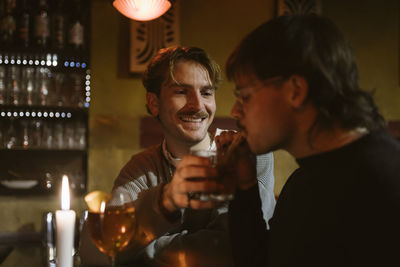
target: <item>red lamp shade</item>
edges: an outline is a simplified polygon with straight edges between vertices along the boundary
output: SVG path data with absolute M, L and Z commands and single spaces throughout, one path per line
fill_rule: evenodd
M 113 5 L 120 13 L 129 18 L 135 20 L 142 21 L 146 21 L 156 19 L 162 15 L 171 7 L 171 3 L 167 0 L 114 0 Z

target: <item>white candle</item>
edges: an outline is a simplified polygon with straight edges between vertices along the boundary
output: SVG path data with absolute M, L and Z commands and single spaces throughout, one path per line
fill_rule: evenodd
M 57 263 L 57 267 L 73 267 L 73 249 L 74 239 L 75 217 L 76 216 L 74 211 L 70 209 L 70 201 L 69 188 L 68 177 L 64 175 L 62 179 L 61 207 L 61 210 L 56 210 L 56 247 Z

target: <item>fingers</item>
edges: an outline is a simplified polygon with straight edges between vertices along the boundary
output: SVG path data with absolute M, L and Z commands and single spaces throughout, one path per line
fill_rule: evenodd
M 221 189 L 221 185 L 218 184 L 214 181 L 207 180 L 197 181 L 190 181 L 186 180 L 183 182 L 176 186 L 172 194 L 172 200 L 174 204 L 177 208 L 185 208 L 189 207 L 195 209 L 200 209 L 216 207 L 216 202 L 210 201 L 206 201 L 200 200 L 200 195 L 206 195 L 210 193 L 214 193 Z
M 238 136 L 238 133 L 230 130 L 231 131 L 224 131 L 219 134 L 221 135 L 216 136 L 215 139 L 216 144 L 218 152 L 221 153 L 225 153 L 227 149 L 234 139 L 237 134 Z
M 165 196 L 172 204 L 175 209 L 182 208 L 186 208 L 190 203 L 192 208 L 206 208 L 215 207 L 215 204 L 210 203 L 200 203 L 201 201 L 196 200 L 192 197 L 188 197 L 191 192 L 204 194 L 216 192 L 221 189 L 221 185 L 216 182 L 217 172 L 216 168 L 211 166 L 210 160 L 207 158 L 198 157 L 191 155 L 186 155 L 181 161 L 177 168 L 171 181 L 166 188 Z M 168 202 L 166 202 L 168 207 Z

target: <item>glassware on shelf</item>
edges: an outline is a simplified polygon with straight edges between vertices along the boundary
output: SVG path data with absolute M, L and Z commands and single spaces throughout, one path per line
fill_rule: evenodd
M 66 24 L 67 20 L 66 19 L 66 14 L 64 10 L 64 1 L 62 0 L 57 0 L 54 5 L 55 5 L 53 14 L 52 15 L 52 47 L 56 49 L 63 49 L 65 46 L 65 34 L 67 25 Z
M 5 138 L 4 140 L 5 134 L 5 122 L 1 120 L 0 121 L 0 149 L 2 149 L 6 147 L 4 141 L 5 143 Z
M 72 84 L 72 90 L 73 94 L 72 94 L 70 102 L 73 107 L 77 107 L 81 108 L 85 106 L 84 105 L 85 102 L 83 90 L 84 84 L 83 76 L 79 74 L 71 74 L 70 76 Z
M 69 178 L 70 184 L 71 189 L 76 191 L 81 191 L 85 189 L 85 185 L 84 176 L 82 172 L 83 171 L 69 171 L 71 172 L 66 172 Z
M 45 187 L 48 190 L 52 190 L 50 189 L 54 188 L 55 179 L 54 174 L 51 173 L 53 172 L 47 171 L 46 170 L 45 175 L 44 181 Z
M 8 149 L 13 149 L 17 147 L 18 145 L 18 140 L 16 127 L 14 119 L 10 119 L 8 126 L 8 128 L 4 139 L 5 143 L 5 147 Z
M 56 122 L 54 125 L 54 142 L 53 144 L 55 149 L 61 149 L 65 148 L 64 141 L 64 128 L 61 122 Z
M 21 91 L 22 99 L 22 103 L 29 106 L 38 104 L 37 97 L 38 97 L 37 92 L 35 89 L 35 79 L 34 81 L 35 69 L 32 67 L 24 67 L 23 69 L 22 67 Z
M 63 87 L 64 86 L 65 74 L 63 73 L 55 73 L 53 77 L 54 77 L 54 85 L 55 101 L 57 106 L 64 106 L 65 104 L 65 97 Z
M 40 179 L 40 186 L 35 188 L 35 192 L 54 192 L 58 187 L 59 174 L 54 166 L 58 164 L 57 170 L 65 168 L 70 171 L 76 192 L 84 192 L 86 185 L 86 165 L 87 155 L 84 151 L 87 147 L 87 109 L 88 105 L 85 92 L 90 90 L 87 77 L 89 54 L 86 35 L 90 21 L 86 18 L 89 12 L 90 1 L 75 0 L 0 0 L 0 148 L 4 167 L 15 164 L 24 169 L 35 179 Z M 71 5 L 75 13 L 69 16 Z
M 32 120 L 31 123 L 30 134 L 31 146 L 35 148 L 41 148 L 42 146 L 42 121 L 40 120 Z
M 70 1 L 71 7 L 70 7 L 73 11 L 69 13 L 73 15 L 70 19 L 70 23 L 68 29 L 68 44 L 71 48 L 75 50 L 80 50 L 84 48 L 85 42 L 84 36 L 85 32 L 85 27 L 83 21 L 83 11 L 81 3 L 81 1 L 77 0 L 72 0 L 74 1 Z
M 9 97 L 8 103 L 12 105 L 19 105 L 20 103 L 20 68 L 14 65 L 13 65 L 9 68 L 8 75 L 8 82 L 7 91 L 8 99 Z
M 17 33 L 17 42 L 19 47 L 27 48 L 30 45 L 31 25 L 30 0 L 21 0 L 20 2 L 20 6 L 18 14 Z
M 86 128 L 85 124 L 81 121 L 79 121 L 76 123 L 75 134 L 75 147 L 78 149 L 86 149 L 87 144 L 86 139 Z
M 21 128 L 22 137 L 21 135 L 22 143 L 22 148 L 27 149 L 31 147 L 30 137 L 28 121 L 27 120 L 23 120 L 21 123 L 22 129 Z
M 0 31 L 0 44 L 5 47 L 11 47 L 15 44 L 16 34 L 16 12 L 15 14 L 16 8 L 16 0 L 5 0 L 1 2 L 0 3 L 2 5 L 3 11 L 1 15 L 0 26 L 1 24 Z
M 74 126 L 72 122 L 68 122 L 64 124 L 65 129 L 64 134 L 64 145 L 66 149 L 71 149 L 75 148 L 74 128 Z
M 43 106 L 44 106 L 48 105 L 49 99 L 48 100 L 49 90 L 49 70 L 46 68 L 39 68 L 37 72 L 38 74 L 38 78 L 37 82 L 38 86 L 37 85 L 39 96 L 39 104 Z
M 4 66 L 0 65 L 0 105 L 2 105 L 6 104 L 7 95 L 6 94 L 6 68 Z
M 52 149 L 53 147 L 53 131 L 51 126 L 49 122 L 48 121 L 44 121 L 46 122 L 43 122 L 42 135 L 42 139 L 41 144 L 42 142 L 42 147 L 48 149 Z
M 36 3 L 36 9 L 34 14 L 33 33 L 34 37 L 35 45 L 39 47 L 44 48 L 48 47 L 49 43 L 50 33 L 50 21 L 49 8 L 47 0 L 37 0 Z

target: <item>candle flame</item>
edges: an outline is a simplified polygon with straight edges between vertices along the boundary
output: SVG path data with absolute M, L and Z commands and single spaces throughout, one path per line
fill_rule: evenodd
M 65 174 L 62 178 L 62 184 L 61 201 L 61 209 L 64 210 L 69 210 L 70 208 L 70 198 L 69 183 L 68 178 Z
M 106 205 L 106 202 L 103 200 L 100 205 L 100 212 L 103 213 L 104 213 Z

